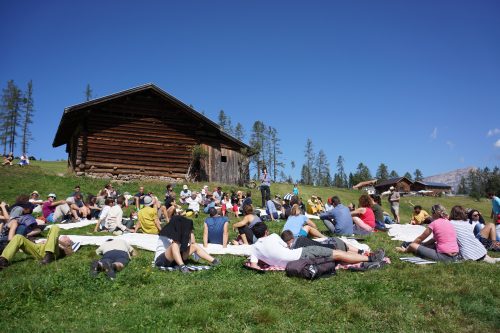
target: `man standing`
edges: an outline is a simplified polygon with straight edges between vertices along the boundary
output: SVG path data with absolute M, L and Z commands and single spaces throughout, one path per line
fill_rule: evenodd
M 395 190 L 394 185 L 389 188 L 390 193 L 388 199 L 391 209 L 391 211 L 394 217 L 395 222 L 399 224 L 400 222 L 399 210 L 400 194 L 399 192 Z
M 260 187 L 262 199 L 262 206 L 260 207 L 265 208 L 266 206 L 266 199 L 267 197 L 271 197 L 270 191 L 271 179 L 268 173 L 267 172 L 267 168 L 263 167 L 262 174 L 260 179 L 261 183 Z

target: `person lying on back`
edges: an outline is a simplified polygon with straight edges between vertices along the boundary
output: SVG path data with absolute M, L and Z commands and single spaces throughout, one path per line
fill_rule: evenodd
M 253 229 L 254 233 L 258 240 L 252 247 L 252 254 L 250 258 L 251 267 L 255 269 L 259 269 L 258 262 L 262 261 L 271 266 L 286 267 L 288 262 L 300 259 L 310 259 L 323 257 L 327 257 L 339 262 L 347 263 L 374 262 L 379 262 L 383 260 L 385 253 L 382 249 L 369 256 L 362 255 L 355 253 L 341 251 L 319 246 L 310 246 L 301 248 L 291 249 L 288 246 L 277 234 L 269 234 L 267 226 L 261 222 L 255 225 Z

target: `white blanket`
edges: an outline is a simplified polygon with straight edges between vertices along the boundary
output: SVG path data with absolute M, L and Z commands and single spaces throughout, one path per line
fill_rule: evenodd
M 60 229 L 68 230 L 71 229 L 79 228 L 91 225 L 95 225 L 97 221 L 87 220 L 86 219 L 84 220 L 79 222 L 71 223 L 67 223 L 51 224 L 47 225 L 46 229 L 48 229 L 52 227 L 54 225 L 56 225 L 60 227 Z
M 387 233 L 391 238 L 393 240 L 405 241 L 410 242 L 414 240 L 424 232 L 425 227 L 420 225 L 400 224 L 386 224 L 386 228 L 389 229 Z
M 265 209 L 256 208 L 255 210 L 260 212 L 260 216 L 266 216 L 268 215 Z M 319 220 L 319 216 L 315 215 L 313 215 L 306 213 L 305 216 L 310 219 L 312 219 Z

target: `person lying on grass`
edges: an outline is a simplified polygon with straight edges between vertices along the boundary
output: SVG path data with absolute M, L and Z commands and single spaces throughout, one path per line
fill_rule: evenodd
M 452 262 L 456 261 L 460 259 L 459 252 L 459 247 L 457 241 L 457 236 L 454 227 L 447 218 L 447 214 L 445 208 L 438 204 L 431 207 L 433 222 L 426 227 L 425 231 L 406 247 L 397 247 L 396 250 L 403 253 L 409 252 L 414 253 L 418 256 L 424 258 L 437 261 Z M 428 241 L 424 242 L 431 235 L 434 237 Z
M 292 207 L 291 214 L 288 218 L 282 230 L 289 230 L 293 232 L 294 237 L 303 236 L 305 237 L 310 236 L 316 238 L 320 238 L 325 237 L 317 228 L 316 224 L 309 219 L 304 215 L 302 213 L 298 204 L 294 204 Z
M 381 248 L 369 256 L 361 255 L 361 254 L 332 249 L 320 246 L 310 246 L 301 248 L 291 249 L 288 246 L 277 234 L 269 234 L 266 224 L 260 222 L 255 225 L 253 229 L 255 235 L 258 239 L 252 248 L 252 254 L 250 258 L 250 264 L 252 268 L 259 269 L 258 262 L 260 260 L 271 266 L 286 267 L 288 262 L 300 259 L 309 259 L 323 257 L 328 257 L 336 261 L 344 263 L 353 264 L 363 262 L 380 262 L 384 259 L 385 253 Z
M 236 240 L 233 240 L 232 243 L 234 245 L 239 245 L 243 244 L 246 245 L 250 245 L 254 243 L 254 236 L 252 228 L 257 222 L 262 222 L 260 218 L 254 214 L 254 210 L 252 205 L 246 205 L 242 207 L 244 216 L 242 220 L 238 222 L 235 222 L 232 226 L 233 231 L 237 230 L 239 235 Z
M 339 238 L 335 237 L 328 238 L 324 241 L 320 242 L 310 239 L 306 237 L 294 237 L 293 233 L 289 230 L 284 230 L 280 236 L 282 240 L 286 243 L 290 249 L 295 249 L 310 246 L 320 246 L 332 249 L 359 254 L 363 254 L 366 252 L 351 245 L 346 243 Z
M 209 208 L 209 214 L 210 216 L 206 218 L 204 224 L 203 238 L 203 242 L 205 249 L 208 245 L 208 243 L 214 244 L 218 244 L 223 245 L 223 249 L 227 247 L 228 239 L 228 226 L 229 222 L 228 217 L 224 216 L 218 216 L 216 208 Z
M 0 270 L 8 266 L 14 257 L 18 250 L 22 250 L 26 254 L 30 255 L 44 265 L 52 262 L 65 256 L 73 253 L 72 247 L 73 243 L 68 236 L 59 236 L 60 230 L 59 226 L 52 226 L 48 233 L 46 241 L 39 243 L 35 243 L 20 235 L 15 236 L 4 249 L 0 257 Z
M 487 251 L 481 242 L 475 237 L 472 225 L 468 223 L 468 218 L 465 209 L 461 206 L 456 205 L 451 209 L 450 218 L 450 222 L 453 226 L 455 230 L 459 247 L 459 251 L 462 258 L 464 260 L 483 261 L 489 263 L 496 263 L 497 261 L 487 255 Z
M 124 269 L 124 268 L 129 262 L 132 256 L 136 256 L 137 252 L 127 241 L 120 239 L 109 239 L 96 249 L 96 253 L 103 256 L 98 260 L 94 260 L 91 264 L 91 276 L 96 277 L 98 276 L 99 272 L 105 272 L 110 279 L 114 279 L 116 277 L 116 273 Z
M 183 216 L 175 215 L 170 220 L 170 222 L 161 229 L 157 243 L 154 260 L 155 266 L 160 267 L 170 267 L 179 266 L 181 272 L 186 273 L 190 272 L 185 263 L 189 256 L 195 254 L 199 257 L 211 263 L 211 265 L 219 265 L 219 260 L 212 257 L 207 252 L 197 245 L 193 232 L 193 221 Z

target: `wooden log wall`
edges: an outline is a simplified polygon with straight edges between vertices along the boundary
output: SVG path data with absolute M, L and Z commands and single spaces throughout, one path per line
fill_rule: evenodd
M 103 103 L 86 112 L 86 118 L 82 120 L 84 130 L 77 134 L 76 149 L 70 152 L 70 160 L 74 162 L 74 170 L 78 172 L 90 172 L 96 174 L 162 176 L 177 178 L 184 178 L 191 162 L 191 148 L 197 144 L 203 144 L 208 147 L 210 159 L 209 166 L 210 170 L 205 170 L 209 181 L 232 183 L 236 182 L 238 175 L 237 161 L 240 156 L 239 152 L 235 152 L 239 147 L 230 148 L 225 142 L 220 149 L 221 138 L 219 133 L 205 123 L 198 120 L 184 110 L 150 92 L 144 92 Z M 221 148 L 223 156 L 227 156 L 227 162 L 221 164 Z

